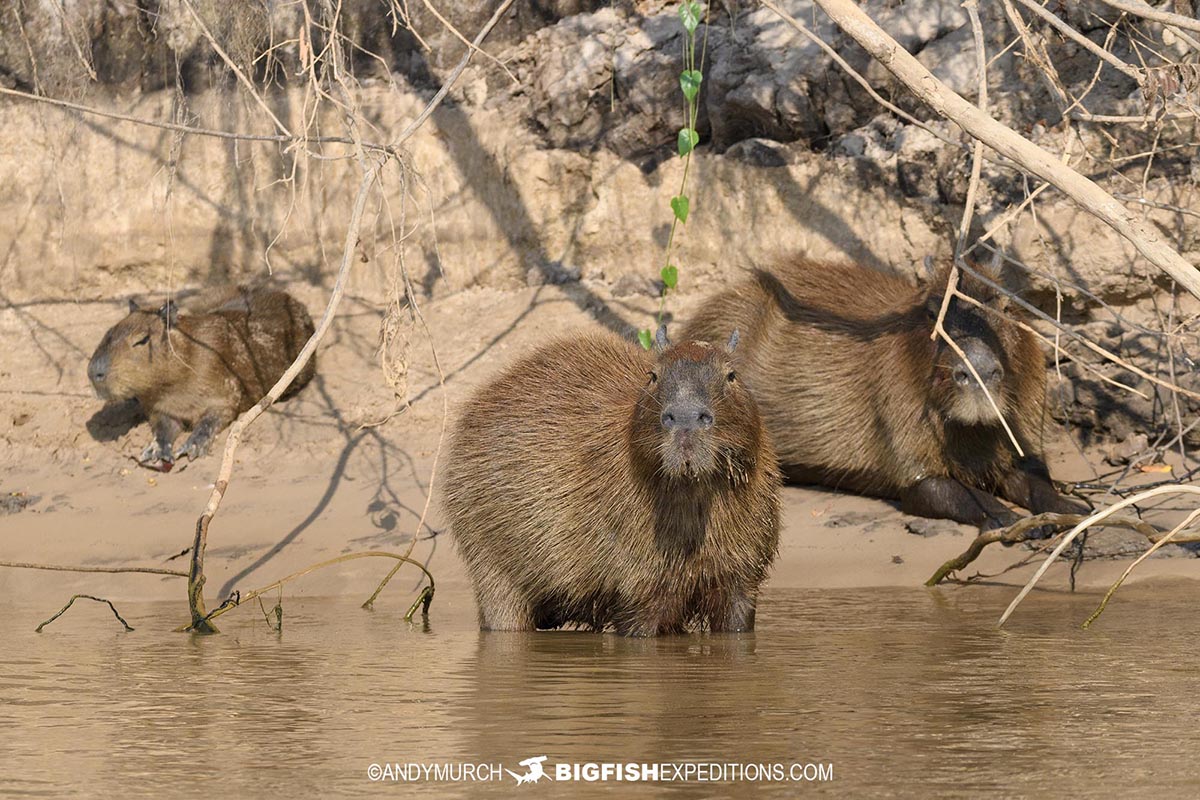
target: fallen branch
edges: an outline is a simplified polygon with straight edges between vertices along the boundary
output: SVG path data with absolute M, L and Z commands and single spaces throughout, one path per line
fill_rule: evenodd
M 925 586 L 935 586 L 947 578 L 949 574 L 963 569 L 977 559 L 988 545 L 996 543 L 1013 544 L 1043 538 L 1033 535 L 1037 529 L 1050 525 L 1065 527 L 1077 525 L 1087 519 L 1087 515 L 1048 513 L 1043 513 L 1022 519 L 1006 528 L 996 529 L 980 533 L 962 554 L 946 562 L 925 582 Z M 1154 543 L 1163 533 L 1148 523 L 1135 518 L 1115 517 L 1105 521 L 1103 526 L 1124 528 L 1136 531 Z
M 1163 240 L 1163 236 L 1138 214 L 1131 211 L 1096 184 L 1059 160 L 1048 152 L 991 117 L 951 90 L 885 32 L 851 0 L 815 0 L 835 23 L 939 115 L 947 119 L 1029 172 L 1050 183 L 1132 243 L 1141 254 L 1195 296 L 1200 299 L 1200 272 Z
M 35 632 L 41 633 L 44 628 L 64 614 L 74 603 L 78 599 L 87 599 L 107 604 L 112 611 L 117 620 L 122 624 L 126 632 L 131 632 L 134 630 L 119 613 L 111 601 L 104 598 L 83 594 L 77 594 L 72 596 L 65 606 L 48 619 L 36 627 Z

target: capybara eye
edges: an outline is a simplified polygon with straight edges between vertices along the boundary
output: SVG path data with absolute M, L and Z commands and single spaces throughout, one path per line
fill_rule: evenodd
M 651 384 L 655 384 L 658 380 L 658 376 L 655 370 L 651 370 L 648 372 L 649 382 Z
M 148 344 L 150 338 L 149 333 L 133 343 L 133 346 L 142 346 Z
M 732 383 L 736 382 L 736 375 L 734 371 L 728 371 L 726 378 L 727 382 Z

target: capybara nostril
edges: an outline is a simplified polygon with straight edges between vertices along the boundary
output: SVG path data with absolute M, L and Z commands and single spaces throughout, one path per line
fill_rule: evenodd
M 674 429 L 676 420 L 674 414 L 670 411 L 664 411 L 661 416 L 661 423 L 663 427 L 669 430 Z
M 1003 368 L 991 347 L 976 339 L 971 339 L 963 345 L 963 350 L 969 362 L 984 383 L 993 386 L 1003 377 Z M 955 379 L 961 386 L 965 381 L 960 381 L 958 376 L 960 370 L 966 374 L 966 380 L 971 381 L 972 377 L 965 365 L 958 363 L 954 371 Z
M 698 426 L 702 429 L 712 428 L 714 421 L 713 414 L 707 409 L 703 409 L 698 412 L 697 418 Z

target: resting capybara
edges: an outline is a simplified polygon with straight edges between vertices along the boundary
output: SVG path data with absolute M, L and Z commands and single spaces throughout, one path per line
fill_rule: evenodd
M 730 366 L 737 335 L 724 347 L 691 341 L 672 346 L 660 327 L 654 355 L 607 333 L 588 333 L 550 343 L 521 360 L 478 391 L 462 408 L 450 445 L 444 505 L 461 554 L 474 584 L 483 630 L 529 630 L 574 625 L 600 630 L 610 626 L 623 635 L 649 636 L 682 631 L 693 622 L 715 631 L 752 631 L 758 588 L 774 558 L 778 544 L 780 475 L 753 399 Z
M 128 316 L 108 330 L 88 364 L 88 376 L 97 393 L 106 400 L 136 399 L 148 417 L 155 439 L 141 454 L 142 462 L 161 461 L 165 468 L 184 455 L 194 460 L 208 452 L 214 435 L 231 423 L 237 415 L 257 403 L 283 374 L 315 330 L 307 310 L 286 292 L 263 288 L 231 287 L 207 293 L 194 310 L 182 310 L 171 300 L 156 309 L 141 308 L 131 299 Z M 311 380 L 315 370 L 315 355 L 297 376 L 281 400 L 296 394 Z M 182 447 L 175 451 L 174 440 L 184 428 L 193 431 Z
M 815 483 L 899 501 L 908 514 L 951 519 L 989 529 L 1010 524 L 1018 518 L 995 495 L 1032 511 L 1074 513 L 1083 508 L 1058 494 L 1051 484 L 1040 445 L 1045 397 L 1044 361 L 1035 337 L 1014 323 L 954 298 L 943 325 L 985 382 L 1026 453 L 1019 458 L 986 397 L 964 363 L 941 339 L 930 339 L 944 295 L 948 272 L 943 271 L 922 291 L 900 277 L 857 266 L 841 266 L 799 261 L 772 272 L 757 270 L 747 279 L 709 299 L 684 331 L 688 338 L 719 337 L 738 327 L 742 332 L 741 374 L 757 400 L 788 480 L 799 483 Z M 964 273 L 958 288 L 994 311 L 1014 315 L 1006 296 Z

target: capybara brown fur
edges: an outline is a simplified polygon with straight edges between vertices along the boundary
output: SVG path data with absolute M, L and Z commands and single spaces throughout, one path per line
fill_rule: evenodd
M 444 506 L 461 555 L 474 584 L 482 629 L 519 630 L 576 626 L 634 636 L 654 636 L 702 626 L 714 631 L 752 631 L 759 586 L 775 556 L 778 542 L 780 478 L 775 457 L 752 398 L 731 364 L 736 335 L 724 346 L 692 341 L 671 345 L 661 328 L 653 354 L 608 333 L 587 333 L 555 341 L 526 356 L 482 388 L 462 407 L 449 450 Z
M 688 338 L 714 338 L 739 328 L 742 336 L 741 375 L 757 400 L 787 478 L 900 501 L 905 512 L 994 528 L 1010 524 L 1018 518 L 998 497 L 1033 511 L 1075 513 L 1083 508 L 1055 491 L 1044 461 L 1041 439 L 1045 401 L 1045 363 L 1035 336 L 1010 320 L 1020 318 L 1003 293 L 964 272 L 958 289 L 987 306 L 985 311 L 955 297 L 950 304 L 943 325 L 985 382 L 1026 455 L 1020 459 L 978 383 L 963 362 L 941 338 L 930 339 L 949 277 L 945 269 L 922 290 L 902 278 L 863 267 L 796 261 L 771 272 L 759 270 L 708 300 L 683 331 Z
M 214 435 L 261 399 L 289 367 L 315 329 L 307 309 L 286 292 L 268 288 L 228 287 L 205 292 L 191 309 L 182 310 L 171 300 L 157 308 L 143 308 L 131 299 L 128 316 L 108 330 L 89 362 L 88 376 L 99 396 L 110 401 L 136 398 L 150 422 L 154 440 L 140 455 L 143 462 L 161 461 L 165 468 L 185 455 L 194 460 L 208 452 Z M 310 381 L 315 371 L 315 355 L 296 377 L 281 399 L 294 395 Z M 191 435 L 177 451 L 173 444 L 182 430 L 191 430 Z

